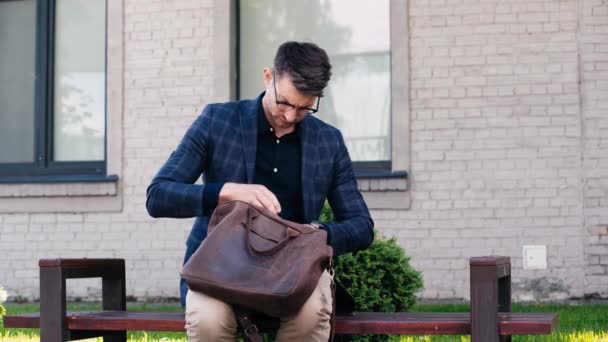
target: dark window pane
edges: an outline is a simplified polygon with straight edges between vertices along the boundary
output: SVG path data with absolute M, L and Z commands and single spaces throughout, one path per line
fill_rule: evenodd
M 0 1 L 0 110 L 0 163 L 33 162 L 35 157 L 34 144 L 34 133 L 35 129 L 34 118 L 35 86 L 36 4 L 34 0 L 19 0 L 17 1 Z

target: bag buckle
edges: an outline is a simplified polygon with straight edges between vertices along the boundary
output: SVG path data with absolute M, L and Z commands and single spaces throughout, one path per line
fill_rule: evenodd
M 335 274 L 334 264 L 334 260 L 333 257 L 330 257 L 329 264 L 327 270 L 332 280 L 333 281 Z

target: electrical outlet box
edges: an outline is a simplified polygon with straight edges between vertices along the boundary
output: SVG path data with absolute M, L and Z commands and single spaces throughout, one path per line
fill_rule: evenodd
M 523 248 L 523 269 L 547 269 L 547 253 L 545 245 L 524 245 Z

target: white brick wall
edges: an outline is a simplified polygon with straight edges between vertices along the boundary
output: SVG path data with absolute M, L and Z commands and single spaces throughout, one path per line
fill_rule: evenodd
M 468 257 L 489 254 L 503 254 L 513 257 L 514 295 L 519 298 L 561 298 L 595 293 L 607 297 L 608 258 L 608 4 L 601 0 L 535 0 L 531 1 L 471 0 L 410 0 L 411 169 L 408 184 L 411 197 L 410 210 L 373 210 L 377 227 L 387 235 L 396 235 L 417 268 L 423 271 L 426 287 L 421 296 L 432 298 L 468 297 Z M 146 186 L 204 105 L 212 100 L 214 73 L 213 50 L 215 43 L 213 1 L 172 1 L 124 0 L 124 58 L 123 171 L 119 185 L 124 197 L 122 212 L 115 213 L 0 215 L 0 250 L 8 262 L 0 262 L 0 282 L 15 296 L 38 298 L 38 259 L 57 257 L 118 257 L 126 259 L 128 295 L 138 297 L 178 297 L 178 273 L 192 220 L 151 219 L 144 210 Z M 521 253 L 524 244 L 548 245 L 548 270 L 523 271 Z M 99 280 L 75 280 L 68 283 L 68 295 L 99 298 Z M 390 186 L 402 190 L 405 183 L 392 181 L 387 184 L 365 181 L 361 187 Z M 14 187 L 5 191 L 5 195 L 22 191 Z
M 149 217 L 145 209 L 145 190 L 153 176 L 179 141 L 204 104 L 209 102 L 214 69 L 211 64 L 213 11 L 212 1 L 126 1 L 124 7 L 124 129 L 123 171 L 120 184 L 124 193 L 123 212 L 117 213 L 0 215 L 0 250 L 8 262 L 0 262 L 0 285 L 4 285 L 13 297 L 38 298 L 38 259 L 60 257 L 117 257 L 126 259 L 128 295 L 141 298 L 151 296 L 178 297 L 178 274 L 183 256 L 185 240 L 193 220 L 155 220 Z M 68 283 L 68 296 L 98 298 L 100 293 L 98 280 L 73 280 Z M 17 191 L 13 187 L 4 191 Z
M 581 159 L 583 149 L 578 51 L 581 38 L 577 30 L 579 3 L 575 1 L 435 1 L 413 0 L 410 10 L 412 145 L 411 187 L 412 209 L 392 214 L 374 212 L 378 227 L 390 234 L 396 234 L 411 256 L 415 265 L 424 272 L 426 288 L 422 295 L 428 297 L 468 297 L 468 257 L 485 254 L 511 255 L 514 265 L 514 293 L 521 298 L 545 295 L 529 280 L 541 277 L 558 289 L 553 296 L 580 296 L 585 292 L 583 243 L 585 239 Z M 524 244 L 548 245 L 548 270 L 522 271 L 521 249 Z
M 211 61 L 213 10 L 211 1 L 125 1 L 125 115 L 124 134 L 125 151 L 124 162 L 125 214 L 116 216 L 116 229 L 103 238 L 110 241 L 107 247 L 126 257 L 129 295 L 137 297 L 160 296 L 178 297 L 178 274 L 183 256 L 185 240 L 193 220 L 151 219 L 145 209 L 145 191 L 151 179 L 182 137 L 188 127 L 211 96 L 211 81 L 214 76 Z
M 581 6 L 580 45 L 582 82 L 581 87 L 583 102 L 583 178 L 585 229 L 585 254 L 587 266 L 585 276 L 585 291 L 591 295 L 608 296 L 608 227 L 608 4 L 604 1 L 585 1 Z

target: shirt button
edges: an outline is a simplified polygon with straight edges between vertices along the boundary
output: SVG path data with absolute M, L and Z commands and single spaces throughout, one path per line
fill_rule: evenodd
M 276 143 L 279 144 L 280 142 L 280 140 L 278 139 L 276 139 Z
M 275 168 L 273 170 L 274 173 L 278 172 L 278 170 L 279 169 Z

